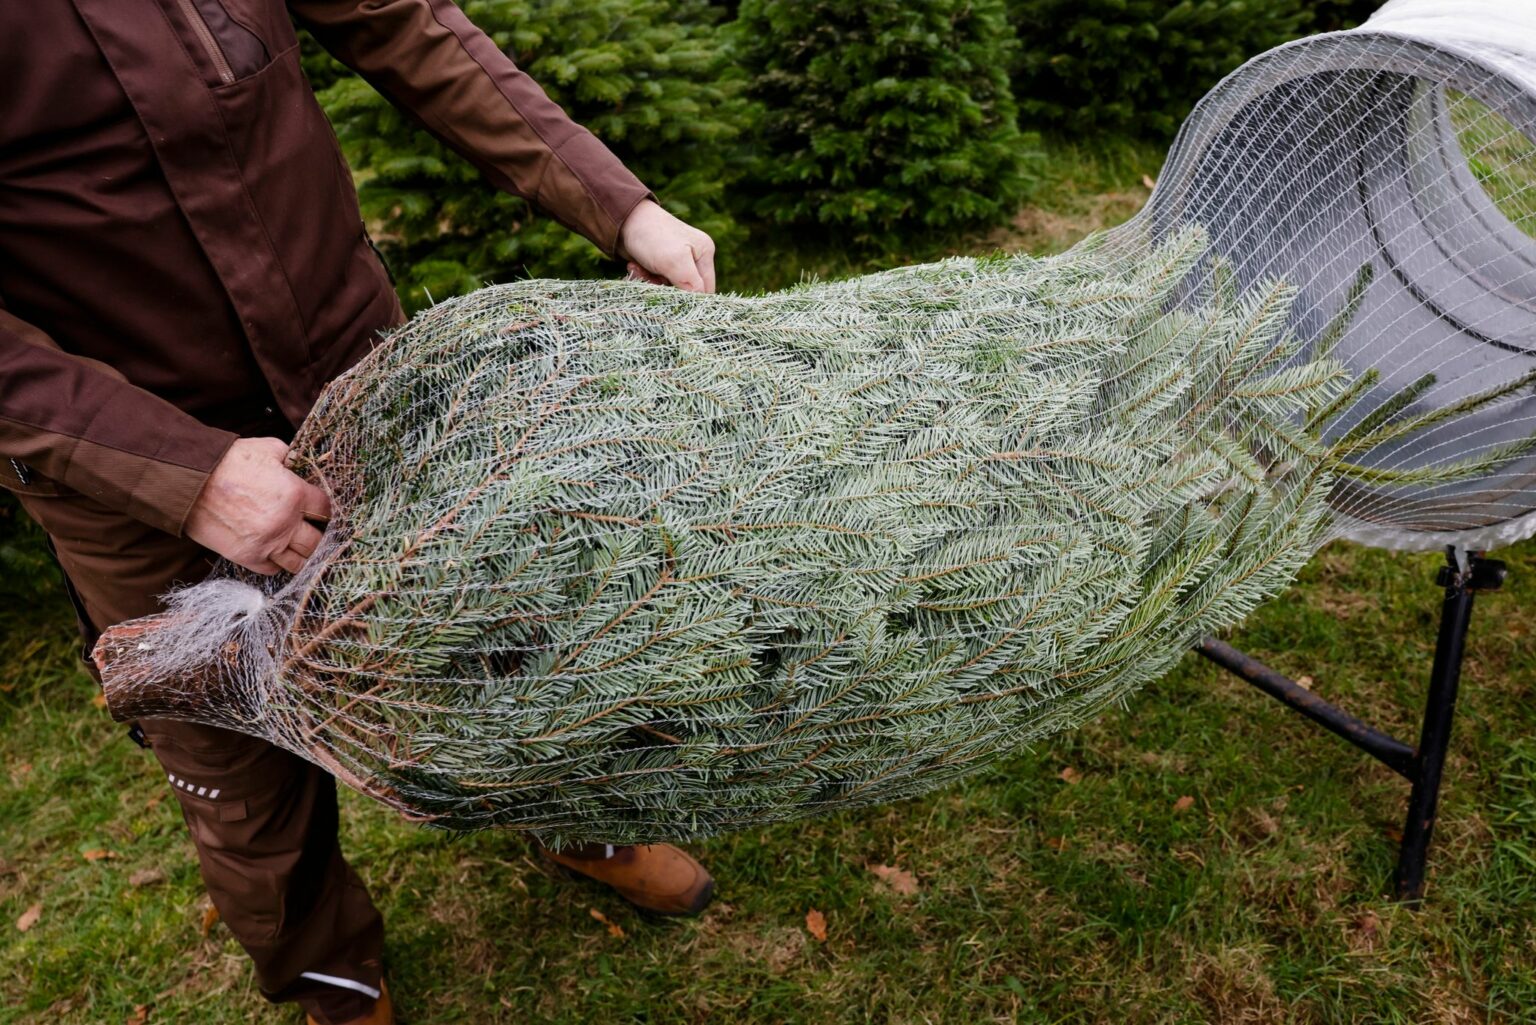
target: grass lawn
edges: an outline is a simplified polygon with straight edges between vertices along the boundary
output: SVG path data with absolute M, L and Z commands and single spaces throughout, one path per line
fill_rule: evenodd
M 700 848 L 719 879 L 719 901 L 699 922 L 647 920 L 601 889 L 563 881 L 539 865 L 519 838 L 497 832 L 458 838 L 409 826 L 369 801 L 347 795 L 345 844 L 391 922 L 387 959 L 407 1022 L 1392 1022 L 1524 1021 L 1536 1006 L 1536 544 L 1511 550 L 1512 585 L 1480 602 L 1424 909 L 1415 913 L 1384 899 L 1406 787 L 1386 770 L 1191 655 L 1177 672 L 1094 724 L 1023 753 L 959 789 L 882 809 L 719 838 Z M 149 1021 L 223 1023 L 285 1020 L 261 1001 L 239 948 L 219 924 L 203 933 L 205 897 L 165 779 L 93 702 L 94 685 L 73 666 L 76 645 L 61 596 L 6 611 L 0 656 L 0 770 L 10 779 L 0 806 L 0 1022 L 131 1023 L 137 1005 L 151 1005 Z M 1437 601 L 1434 555 L 1401 556 L 1336 545 L 1312 563 L 1298 587 L 1251 618 L 1236 642 L 1406 737 L 1426 678 Z M 827 918 L 827 942 L 814 940 L 803 923 L 813 907 Z M 901 876 L 883 881 L 878 865 L 915 876 L 915 893 Z M 20 933 L 14 922 L 40 903 L 36 924 Z
M 648 920 L 603 890 L 558 879 L 506 832 L 457 837 L 416 828 L 364 799 L 346 795 L 344 844 L 391 923 L 386 958 L 405 1023 L 896 1023 L 1051 1022 L 1463 1022 L 1536 1020 L 1536 543 L 1505 552 L 1513 572 L 1507 590 L 1480 600 L 1423 910 L 1410 911 L 1385 899 L 1407 787 L 1387 770 L 1193 656 L 1128 705 L 929 799 L 718 838 L 699 847 L 719 881 L 717 903 L 698 921 Z M 221 924 L 208 924 L 194 858 L 163 775 L 94 701 L 62 594 L 48 588 L 0 607 L 0 773 L 0 1023 L 294 1022 L 262 1002 L 241 951 Z M 1234 642 L 1399 735 L 1413 740 L 1439 605 L 1436 555 L 1397 555 L 1335 544 L 1311 563 L 1298 586 L 1251 617 Z M 1156 159 L 1132 150 L 1062 154 L 1030 213 L 984 245 L 1055 249 L 1136 209 Z M 812 908 L 826 918 L 824 941 L 805 927 Z

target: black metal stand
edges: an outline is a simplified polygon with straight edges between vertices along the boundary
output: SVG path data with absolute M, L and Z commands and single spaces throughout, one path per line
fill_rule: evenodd
M 1433 828 L 1474 597 L 1480 591 L 1498 590 L 1506 577 L 1505 563 L 1451 547 L 1436 580 L 1445 592 L 1428 696 L 1418 744 L 1414 749 L 1340 709 L 1299 684 L 1219 640 L 1204 638 L 1196 651 L 1374 757 L 1410 781 L 1412 787 L 1394 882 L 1394 893 L 1399 900 L 1417 902 L 1422 899 L 1427 852 Z

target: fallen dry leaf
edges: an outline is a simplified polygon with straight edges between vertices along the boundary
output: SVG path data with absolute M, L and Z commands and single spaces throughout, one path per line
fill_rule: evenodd
M 817 909 L 811 908 L 807 913 L 805 919 L 805 926 L 810 935 L 819 942 L 826 942 L 828 936 L 826 919 L 823 913 Z
M 1315 680 L 1309 675 L 1303 675 L 1295 680 L 1295 684 L 1304 689 L 1311 690 Z
M 1374 949 L 1381 923 L 1379 918 L 1374 911 L 1367 911 L 1354 922 L 1357 948 L 1369 951 Z
M 870 872 L 876 876 L 882 888 L 901 896 L 913 896 L 919 891 L 919 881 L 913 873 L 898 867 L 881 864 L 872 864 L 868 866 Z
M 129 884 L 134 887 L 140 887 L 154 885 L 164 881 L 166 877 L 161 869 L 152 867 L 139 870 L 130 874 L 128 878 Z
M 1062 769 L 1058 775 L 1058 778 L 1070 785 L 1074 785 L 1080 782 L 1082 778 L 1082 774 L 1076 769 L 1068 765 Z
M 1063 835 L 1058 837 L 1046 837 L 1044 843 L 1049 847 L 1059 852 L 1067 849 L 1070 845 L 1069 839 Z
M 107 706 L 107 702 L 104 693 L 98 692 L 92 697 L 91 702 L 96 708 L 104 708 Z
M 1195 801 L 1194 797 L 1189 795 L 1185 795 L 1178 798 L 1173 804 L 1172 808 L 1175 813 L 1186 811 L 1194 805 Z
M 125 1020 L 124 1025 L 145 1025 L 149 1020 L 149 1016 L 150 1010 L 149 1005 L 136 1005 L 133 1011 Z
M 208 937 L 213 927 L 219 921 L 219 913 L 216 907 L 210 904 L 204 911 L 201 922 L 201 934 L 204 938 Z
M 81 853 L 86 861 L 91 862 L 116 859 L 119 856 L 114 852 L 110 850 L 102 848 L 88 850 Z
M 593 907 L 588 909 L 592 918 L 605 925 L 610 935 L 615 938 L 620 939 L 625 938 L 625 932 L 618 924 L 613 922 L 602 912 L 597 907 Z
M 22 932 L 28 931 L 36 924 L 40 917 L 42 909 L 42 903 L 35 903 L 24 911 L 15 924 L 17 929 Z
M 1145 187 L 1150 190 L 1156 188 L 1156 179 L 1149 175 L 1145 174 L 1142 177 L 1142 182 Z

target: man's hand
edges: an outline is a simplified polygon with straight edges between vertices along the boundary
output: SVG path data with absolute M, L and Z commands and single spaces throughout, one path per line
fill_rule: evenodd
M 276 437 L 236 440 L 208 479 L 186 520 L 185 534 L 197 543 L 254 572 L 272 576 L 281 570 L 296 574 L 321 540 L 321 532 L 310 520 L 328 520 L 331 511 L 328 495 L 290 471 L 283 462 L 289 447 Z
M 715 291 L 714 242 L 707 234 L 692 227 L 666 211 L 654 201 L 644 200 L 630 213 L 621 227 L 618 251 L 628 259 L 631 276 L 659 284 L 670 284 L 687 291 L 710 292 Z

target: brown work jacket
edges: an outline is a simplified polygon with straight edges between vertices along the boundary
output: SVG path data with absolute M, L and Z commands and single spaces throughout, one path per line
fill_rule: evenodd
M 43 494 L 72 490 L 177 536 L 204 482 L 236 436 L 303 419 L 324 384 L 358 360 L 402 314 L 385 271 L 368 243 L 349 170 L 300 69 L 294 19 L 311 30 L 328 50 L 502 188 L 526 198 L 612 255 L 625 217 L 649 192 L 595 137 L 572 121 L 448 0 L 6 0 L 0 4 L 0 486 Z

